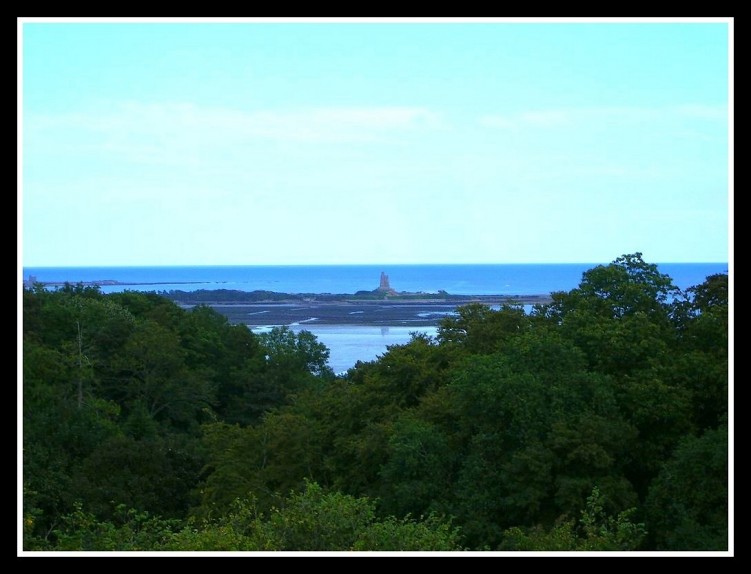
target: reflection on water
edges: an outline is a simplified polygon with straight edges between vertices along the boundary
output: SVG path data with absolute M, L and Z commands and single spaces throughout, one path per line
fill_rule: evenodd
M 329 364 L 335 373 L 344 373 L 359 361 L 367 362 L 375 360 L 386 352 L 388 346 L 405 344 L 410 341 L 412 333 L 421 333 L 433 337 L 437 336 L 437 327 L 386 326 L 374 325 L 316 325 L 316 321 L 312 318 L 290 324 L 289 328 L 295 332 L 306 330 L 314 334 L 330 351 Z M 272 326 L 268 325 L 261 327 L 253 327 L 253 332 L 258 333 L 270 330 Z M 525 312 L 531 313 L 533 305 L 523 305 Z M 500 305 L 490 306 L 495 310 L 500 310 Z M 455 312 L 440 312 L 445 316 Z
M 411 340 L 411 333 L 422 333 L 434 337 L 437 333 L 437 327 L 374 326 L 354 325 L 316 325 L 312 323 L 302 324 L 290 325 L 290 329 L 296 332 L 306 330 L 314 334 L 330 351 L 329 364 L 335 373 L 343 373 L 354 366 L 358 361 L 366 362 L 375 360 L 386 352 L 388 346 L 406 344 Z M 257 333 L 270 330 L 269 326 L 252 329 Z

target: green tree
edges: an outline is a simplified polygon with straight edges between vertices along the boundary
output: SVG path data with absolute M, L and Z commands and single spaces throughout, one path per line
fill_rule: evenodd
M 649 489 L 646 505 L 648 525 L 656 548 L 660 550 L 716 550 L 723 551 L 728 549 L 728 446 L 727 427 L 726 423 L 717 428 L 708 430 L 699 437 L 687 436 L 680 443 L 674 454 L 666 463 Z
M 307 372 L 317 376 L 330 377 L 333 373 L 328 365 L 329 351 L 311 332 L 304 330 L 296 333 L 286 326 L 272 328 L 270 331 L 259 334 L 261 346 L 267 351 L 269 361 L 278 367 L 297 372 Z
M 109 376 L 108 367 L 113 355 L 124 343 L 134 329 L 135 319 L 128 311 L 105 297 L 97 289 L 67 286 L 56 292 L 50 293 L 41 289 L 24 294 L 24 340 L 30 344 L 37 343 L 60 352 L 70 364 L 68 384 L 80 409 L 84 402 L 97 394 L 97 385 Z
M 552 329 L 583 352 L 588 370 L 607 376 L 622 418 L 638 433 L 638 438 L 619 459 L 626 463 L 625 476 L 640 497 L 645 496 L 647 487 L 680 437 L 691 431 L 695 423 L 691 410 L 691 393 L 688 382 L 697 375 L 687 373 L 687 366 L 698 366 L 685 352 L 677 337 L 676 326 L 677 310 L 685 308 L 685 297 L 673 284 L 669 276 L 659 272 L 657 266 L 645 263 L 639 253 L 621 256 L 608 266 L 597 266 L 585 272 L 579 287 L 567 293 L 554 293 L 551 305 L 536 307 L 535 314 L 545 328 Z M 579 492 L 587 485 L 581 484 Z
M 160 548 L 164 550 L 249 551 L 339 551 L 460 550 L 460 531 L 448 521 L 436 515 L 420 519 L 387 517 L 381 520 L 376 517 L 374 501 L 365 497 L 355 497 L 324 489 L 315 482 L 306 481 L 301 489 L 293 491 L 265 513 L 260 510 L 253 497 L 235 500 L 227 513 L 219 517 L 191 524 L 173 535 Z
M 72 484 L 72 476 L 81 461 L 102 443 L 118 433 L 117 422 L 120 410 L 117 404 L 89 396 L 80 407 L 74 385 L 75 367 L 66 355 L 25 336 L 23 350 L 23 447 L 24 509 L 34 513 L 30 534 L 44 541 L 49 537 L 52 529 L 64 513 L 71 511 L 76 494 Z
M 647 263 L 642 258 L 641 252 L 619 256 L 610 265 L 598 265 L 584 272 L 579 286 L 567 293 L 553 293 L 553 302 L 545 308 L 551 316 L 561 317 L 573 310 L 586 310 L 606 317 L 620 318 L 642 312 L 656 321 L 666 320 L 670 302 L 674 298 L 680 296 L 680 291 L 673 283 L 669 275 L 661 273 L 656 265 Z
M 412 333 L 410 340 L 407 344 L 389 346 L 386 352 L 377 361 L 362 365 L 349 374 L 348 378 L 351 382 L 362 386 L 363 391 L 370 399 L 372 403 L 371 408 L 378 408 L 377 403 L 381 403 L 383 409 L 386 403 L 398 410 L 416 406 L 426 395 L 449 382 L 450 374 L 449 369 L 455 357 L 459 355 L 456 349 L 438 345 L 434 339 L 424 334 Z
M 716 428 L 728 409 L 728 370 L 729 307 L 727 274 L 718 274 L 707 277 L 703 283 L 688 289 L 686 300 L 676 304 L 674 314 L 678 335 L 677 347 L 672 367 L 666 374 L 674 384 L 680 386 L 690 392 L 693 418 L 698 429 Z
M 147 512 L 130 509 L 121 504 L 116 507 L 112 519 L 102 520 L 92 513 L 85 510 L 83 503 L 77 502 L 71 512 L 62 517 L 60 523 L 53 532 L 54 543 L 46 550 L 63 551 L 145 551 L 156 550 L 173 536 L 180 523 L 175 520 L 164 520 Z
M 379 489 L 378 469 L 386 459 L 388 438 L 387 425 L 396 415 L 399 409 L 393 405 L 392 398 L 385 393 L 380 395 L 370 387 L 369 382 L 355 382 L 350 379 L 338 378 L 321 387 L 310 387 L 297 395 L 294 403 L 288 408 L 314 425 L 322 459 L 321 466 L 317 478 L 321 485 L 352 494 L 376 496 Z M 370 382 L 371 373 L 364 377 Z
M 207 454 L 202 479 L 196 487 L 196 492 L 201 504 L 191 514 L 203 519 L 213 519 L 228 512 L 236 499 L 243 499 L 253 496 L 261 496 L 267 492 L 258 473 L 264 464 L 260 431 L 252 427 L 242 427 L 236 424 L 231 425 L 223 422 L 206 423 L 202 428 L 202 442 L 204 450 Z
M 217 423 L 205 427 L 204 446 L 208 459 L 204 470 L 205 478 L 199 488 L 201 503 L 196 515 L 203 517 L 226 512 L 235 499 L 253 496 L 261 509 L 266 510 L 279 499 L 279 492 L 288 492 L 302 487 L 306 479 L 317 480 L 323 472 L 322 445 L 318 436 L 315 421 L 287 409 L 268 413 L 259 425 L 250 427 Z
M 275 508 L 271 510 L 267 519 L 261 526 L 259 535 L 263 540 L 264 549 L 301 551 L 350 550 L 358 539 L 358 535 L 375 519 L 374 505 L 370 500 L 363 498 L 359 499 L 339 493 L 326 493 L 317 483 L 307 482 L 302 491 L 291 493 L 281 508 Z
M 489 306 L 478 303 L 473 303 L 458 307 L 456 316 L 447 316 L 439 323 L 437 339 L 444 345 L 460 345 L 467 353 L 491 353 L 500 349 L 505 342 L 527 328 L 531 321 L 522 306 L 512 305 L 503 305 L 499 311 L 492 310 Z
M 328 364 L 329 351 L 313 334 L 307 331 L 296 333 L 287 326 L 273 328 L 257 336 L 258 346 L 254 345 L 251 354 L 230 369 L 219 387 L 222 401 L 220 412 L 231 422 L 246 424 L 257 424 L 265 412 L 289 403 L 293 396 L 308 388 L 327 383 L 334 379 L 334 375 Z
M 446 499 L 450 495 L 453 478 L 454 455 L 450 449 L 448 440 L 438 428 L 431 424 L 409 416 L 403 416 L 394 423 L 389 441 L 389 454 L 387 462 L 381 467 L 380 473 L 382 492 L 381 500 L 382 512 L 399 516 L 419 516 L 439 509 L 431 507 L 435 502 Z
M 458 411 L 457 432 L 466 437 L 464 444 L 455 447 L 461 454 L 451 507 L 472 547 L 497 547 L 504 529 L 514 525 L 539 523 L 552 524 L 558 517 L 578 510 L 594 484 L 599 483 L 613 504 L 623 508 L 636 502 L 636 496 L 624 473 L 628 453 L 636 436 L 635 430 L 619 413 L 612 383 L 608 378 L 580 369 L 581 359 L 575 352 L 572 359 L 565 360 L 567 343 L 559 342 L 557 351 L 549 351 L 562 356 L 557 374 L 548 366 L 530 370 L 527 353 L 536 349 L 526 335 L 525 340 L 508 355 L 499 354 L 472 358 L 459 369 L 449 388 Z M 550 345 L 555 345 L 555 338 L 549 338 Z
M 632 508 L 613 516 L 605 512 L 603 498 L 598 487 L 594 486 L 578 521 L 571 519 L 560 522 L 547 531 L 539 525 L 532 528 L 513 527 L 505 531 L 501 550 L 542 551 L 617 551 L 638 550 L 647 532 L 643 523 L 635 523 L 631 520 L 637 509 Z
M 454 552 L 463 550 L 461 532 L 459 528 L 452 525 L 450 521 L 436 514 L 430 514 L 417 520 L 409 516 L 401 519 L 390 516 L 370 524 L 360 533 L 352 548 L 356 551 L 389 551 Z
M 674 286 L 670 277 L 659 272 L 657 266 L 643 261 L 640 253 L 623 255 L 607 266 L 597 266 L 585 272 L 579 287 L 566 293 L 552 293 L 552 303 L 537 308 L 535 313 L 546 318 L 560 327 L 562 333 L 584 351 L 592 368 L 605 373 L 617 375 L 647 370 L 662 362 L 669 349 L 668 341 L 672 340 L 671 306 L 673 299 L 680 296 L 680 291 Z
M 172 301 L 154 292 L 142 292 L 126 290 L 122 292 L 109 294 L 107 297 L 127 310 L 138 319 L 154 321 L 169 330 L 177 332 L 181 323 L 184 319 L 186 311 Z
M 150 417 L 179 425 L 194 425 L 200 414 L 213 405 L 215 401 L 214 389 L 212 384 L 189 369 L 185 361 L 185 352 L 176 333 L 151 320 L 145 320 L 138 323 L 134 332 L 123 347 L 122 352 L 113 362 L 118 372 L 117 378 L 110 383 L 109 390 L 111 397 L 122 402 L 130 408 L 140 405 L 145 407 Z
M 185 518 L 192 503 L 192 492 L 198 482 L 204 461 L 192 442 L 179 437 L 167 438 L 161 436 L 143 437 L 139 439 L 118 435 L 105 441 L 81 462 L 80 466 L 72 473 L 71 489 L 77 498 L 85 502 L 88 510 L 103 520 L 112 519 L 113 502 L 141 512 L 147 512 L 167 518 Z

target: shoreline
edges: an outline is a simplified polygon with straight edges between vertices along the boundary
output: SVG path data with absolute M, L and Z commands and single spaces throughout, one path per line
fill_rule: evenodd
M 455 314 L 458 307 L 473 303 L 478 303 L 492 307 L 507 304 L 531 305 L 548 303 L 551 299 L 546 295 L 513 296 L 478 296 L 447 300 L 392 300 L 360 301 L 348 300 L 320 302 L 294 300 L 244 303 L 220 302 L 174 302 L 182 308 L 189 309 L 199 305 L 206 305 L 226 317 L 232 324 L 244 324 L 251 328 L 287 325 L 349 325 L 393 327 L 403 326 L 426 327 L 438 326 L 443 318 Z
M 353 294 L 313 293 L 283 293 L 263 290 L 247 291 L 218 289 L 210 290 L 157 292 L 185 310 L 203 304 L 225 316 L 232 324 L 246 324 L 250 329 L 277 326 L 330 325 L 391 327 L 437 327 L 446 316 L 455 315 L 457 308 L 471 304 L 479 304 L 491 307 L 506 305 L 523 305 L 527 306 L 551 303 L 550 293 L 517 295 L 494 294 L 486 295 L 461 295 L 444 292 L 399 292 L 391 289 L 386 275 L 382 287 L 371 291 L 359 291 Z M 39 282 L 31 275 L 28 282 L 54 287 L 65 285 L 99 286 L 160 285 L 164 282 L 124 282 L 108 279 L 73 283 L 51 281 Z M 186 281 L 169 283 L 187 285 L 195 283 Z

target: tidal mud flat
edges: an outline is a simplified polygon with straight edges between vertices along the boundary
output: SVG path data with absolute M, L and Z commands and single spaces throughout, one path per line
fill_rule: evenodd
M 248 325 L 250 328 L 274 325 L 353 325 L 435 327 L 444 317 L 455 313 L 458 307 L 472 303 L 479 303 L 493 307 L 505 304 L 517 304 L 530 305 L 547 303 L 551 299 L 546 295 L 529 295 L 531 296 L 509 298 L 486 296 L 470 297 L 449 302 L 440 300 L 432 301 L 348 301 L 328 302 L 312 301 L 306 302 L 294 301 L 290 302 L 248 303 L 204 303 L 227 317 L 231 323 Z M 182 302 L 181 306 L 189 308 L 195 305 Z

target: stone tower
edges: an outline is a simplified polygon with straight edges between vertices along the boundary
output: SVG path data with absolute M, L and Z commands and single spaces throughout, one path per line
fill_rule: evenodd
M 391 287 L 389 281 L 389 277 L 383 272 L 381 272 L 379 290 L 386 291 L 391 291 Z

